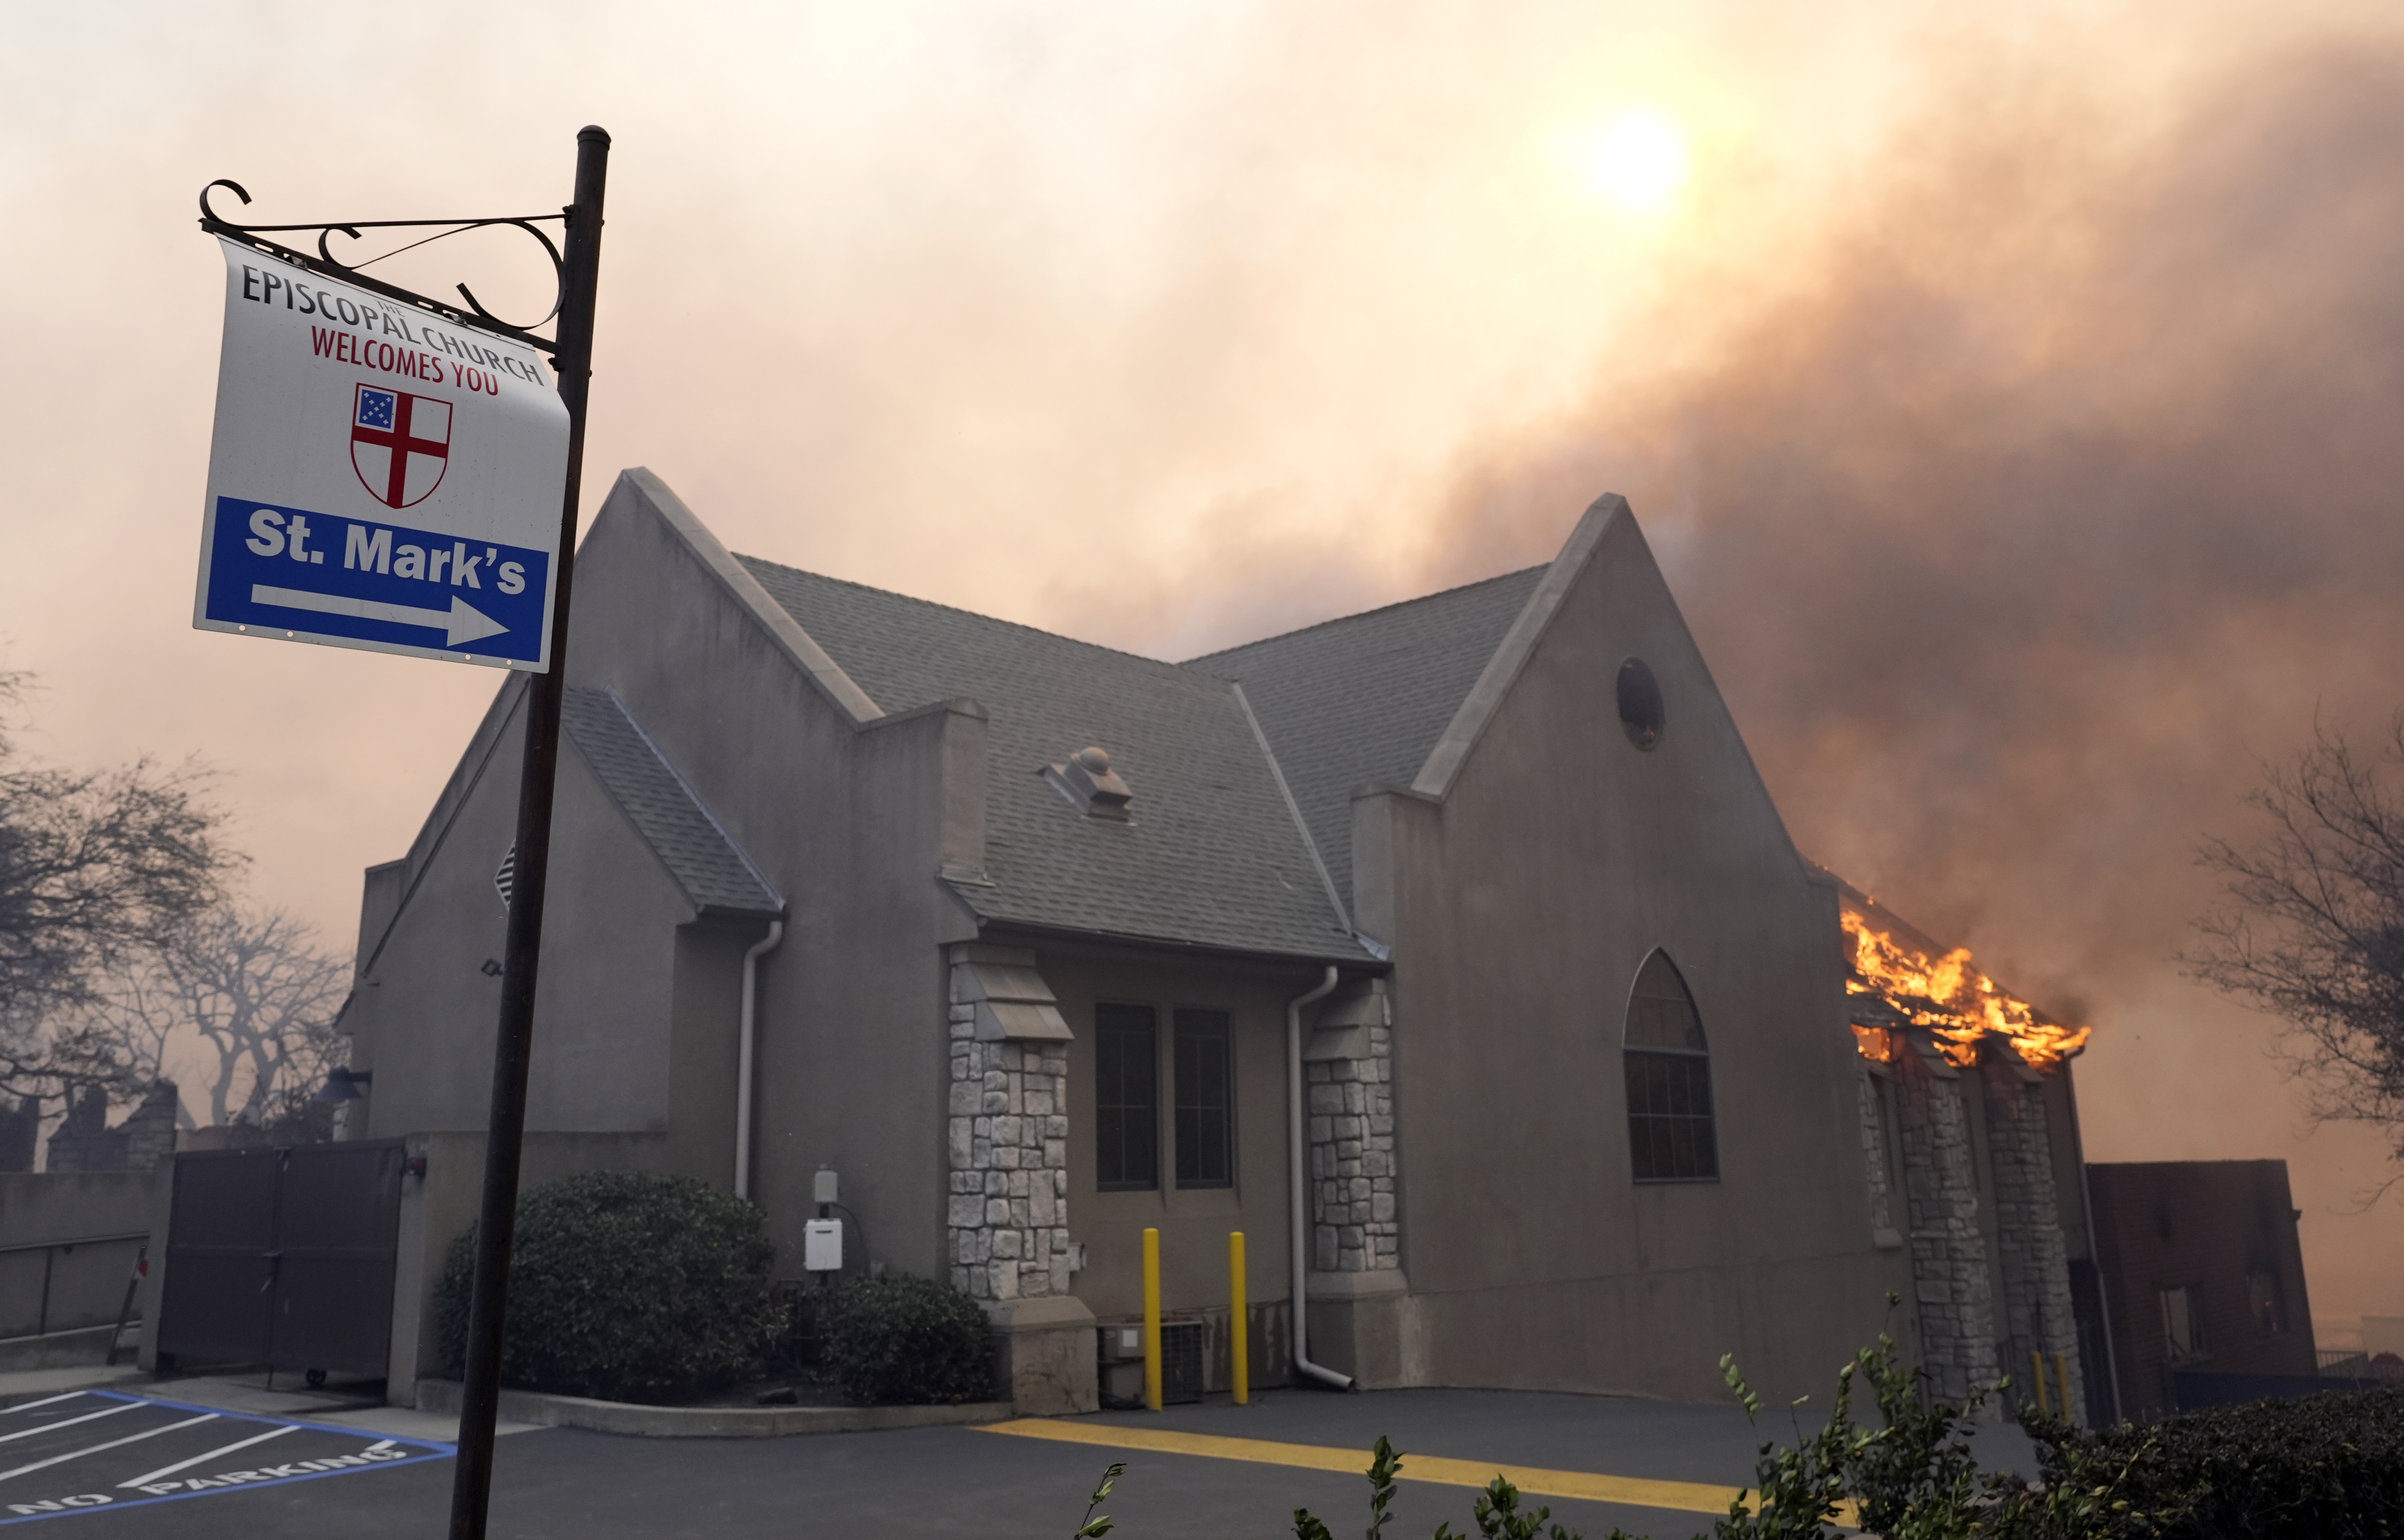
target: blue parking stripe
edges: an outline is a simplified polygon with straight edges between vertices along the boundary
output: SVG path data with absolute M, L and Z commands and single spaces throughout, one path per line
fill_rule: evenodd
M 120 1451 L 116 1445 L 123 1436 L 93 1430 L 98 1442 L 80 1449 L 62 1448 L 50 1463 L 65 1465 L 87 1455 L 119 1454 L 120 1461 L 94 1462 L 108 1474 L 70 1483 L 63 1479 L 44 1496 L 0 1491 L 0 1527 L 88 1513 L 109 1512 L 426 1463 L 454 1457 L 454 1444 L 389 1435 L 341 1425 L 238 1412 L 107 1391 L 82 1393 L 93 1400 L 119 1404 L 114 1409 L 131 1413 L 147 1407 L 192 1415 L 190 1421 L 155 1430 L 162 1435 L 209 1422 L 213 1435 L 251 1434 L 164 1466 L 155 1464 L 163 1455 L 142 1440 Z M 314 1434 L 340 1438 L 348 1449 L 245 1467 L 237 1463 L 245 1448 L 290 1435 Z M 85 1419 L 77 1415 L 49 1425 L 63 1428 Z M 127 1492 L 146 1474 L 161 1477 Z M 226 1469 L 211 1468 L 219 1455 L 226 1456 Z

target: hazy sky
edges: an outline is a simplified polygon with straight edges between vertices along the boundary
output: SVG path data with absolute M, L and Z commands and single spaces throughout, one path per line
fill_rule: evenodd
M 2391 172 L 2404 123 L 2404 28 L 2390 6 L 2180 4 L 1941 7 L 1897 4 L 649 6 L 41 5 L 0 0 L 0 207 L 11 219 L 0 434 L 18 489 L 0 528 L 0 662 L 41 679 L 29 749 L 74 764 L 196 753 L 222 772 L 258 895 L 348 941 L 360 867 L 400 853 L 496 682 L 490 672 L 194 633 L 189 623 L 222 287 L 191 199 L 215 175 L 244 181 L 261 221 L 549 211 L 565 201 L 579 125 L 615 133 L 586 506 L 629 464 L 656 469 L 734 549 L 1170 658 L 1546 559 L 1596 492 L 1630 495 L 1801 845 L 2023 989 L 2099 1027 L 2077 1073 L 2093 1158 L 2286 1157 L 2298 1185 L 2316 1314 L 2404 1313 L 2404 1208 L 2357 1202 L 2388 1168 L 2373 1133 L 2306 1127 L 2263 1024 L 2184 983 L 2171 956 L 2211 892 L 2190 854 L 2202 833 L 2245 833 L 2238 793 L 2325 720 L 2377 730 L 2398 705 L 2404 477 L 2404 201 Z M 464 277 L 504 314 L 538 307 L 541 273 L 503 238 L 477 236 L 380 269 L 429 290 Z

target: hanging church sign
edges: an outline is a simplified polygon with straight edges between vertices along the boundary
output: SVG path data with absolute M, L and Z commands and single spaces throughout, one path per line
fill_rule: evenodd
M 226 310 L 194 620 L 203 629 L 536 671 L 547 670 L 562 489 L 568 452 L 569 416 L 538 352 L 520 343 L 317 274 L 220 237 L 227 264 Z

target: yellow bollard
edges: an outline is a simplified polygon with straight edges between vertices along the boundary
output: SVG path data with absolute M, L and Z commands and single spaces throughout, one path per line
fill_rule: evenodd
M 1229 1233 L 1229 1260 L 1231 1286 L 1231 1384 L 1233 1404 L 1240 1406 L 1249 1404 L 1248 1303 L 1246 1271 L 1246 1239 L 1242 1231 Z
M 2034 1402 L 2036 1410 L 2043 1414 L 2048 1409 L 2046 1389 L 2046 1372 L 2044 1357 L 2040 1350 L 2031 1350 Z
M 1144 1399 L 1147 1408 L 1159 1412 L 1163 1404 L 1163 1382 L 1159 1257 L 1159 1230 L 1148 1227 L 1143 1231 L 1142 1247 Z

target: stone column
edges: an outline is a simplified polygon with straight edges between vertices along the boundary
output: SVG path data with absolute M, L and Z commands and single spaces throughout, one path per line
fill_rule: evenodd
M 1307 1290 L 1312 1359 L 1376 1388 L 1416 1382 L 1411 1365 L 1408 1286 L 1403 1271 L 1395 1130 L 1392 1099 L 1394 1064 L 1391 1018 L 1383 979 L 1360 982 L 1329 1000 L 1305 1046 L 1307 1180 L 1312 1222 Z
M 950 1132 L 952 1255 L 955 1285 L 979 1299 L 1009 1300 L 1067 1294 L 1066 1114 L 1054 1110 L 1065 1104 L 1067 1045 L 954 1040 Z
M 1391 1101 L 1392 1064 L 1391 1028 L 1377 1024 L 1352 1029 L 1359 1035 L 1315 1034 L 1305 1056 L 1314 1271 L 1348 1273 L 1394 1269 L 1401 1266 L 1394 1132 Z
M 1923 1362 L 1933 1395 L 1958 1407 L 1965 1404 L 1975 1387 L 1991 1384 L 1997 1379 L 1995 1316 L 1986 1242 L 1978 1223 L 1978 1187 L 1962 1072 L 1940 1054 L 1924 1032 L 1904 1033 L 1907 1046 L 1896 1057 L 1906 1195 L 1906 1231 L 1912 1260 Z
M 2044 1354 L 2048 1406 L 2056 1399 L 2057 1353 L 2069 1377 L 2068 1412 L 2074 1422 L 2085 1423 L 2083 1377 L 2067 1269 L 2066 1241 L 2061 1225 L 2047 1114 L 2039 1075 L 2006 1046 L 1992 1043 L 1982 1057 L 1979 1078 L 1984 1093 L 2004 1295 L 1998 1332 L 2006 1371 L 2014 1377 L 2022 1399 L 2033 1398 L 2031 1351 Z
M 1864 1065 L 1859 1083 L 1858 1094 L 1873 1243 L 1882 1249 L 1897 1249 L 1903 1245 L 1894 1177 L 1889 1156 L 1888 1118 L 1881 1091 L 1881 1076 L 1893 1076 L 1891 1071 Z
M 984 1305 L 1000 1337 L 999 1375 L 1021 1412 L 1045 1414 L 1098 1409 L 1094 1318 L 1084 1304 L 1070 1297 L 1067 1183 L 1069 1029 L 1029 951 L 969 944 L 951 948 L 948 1228 L 953 1283 Z

